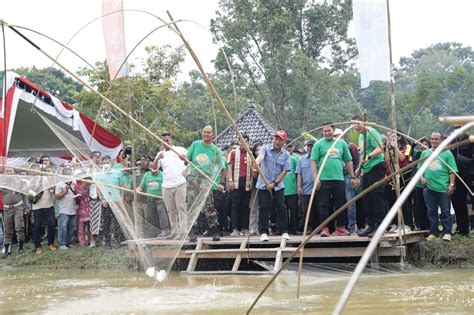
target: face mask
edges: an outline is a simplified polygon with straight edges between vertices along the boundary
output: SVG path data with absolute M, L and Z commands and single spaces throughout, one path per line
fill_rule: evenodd
M 109 164 L 104 164 L 103 166 L 103 170 L 106 171 L 110 170 L 111 169 L 111 165 Z

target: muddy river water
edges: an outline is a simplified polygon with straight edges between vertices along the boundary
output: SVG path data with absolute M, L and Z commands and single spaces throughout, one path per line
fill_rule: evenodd
M 265 276 L 184 276 L 173 272 L 164 284 L 156 284 L 142 272 L 77 270 L 57 271 L 26 269 L 2 269 L 0 273 L 0 314 L 25 313 L 48 314 L 115 314 L 119 313 L 140 314 L 243 314 L 270 278 Z M 470 269 L 444 269 L 428 270 L 424 269 L 400 272 L 384 271 L 366 274 L 361 278 L 343 314 L 474 314 L 474 271 Z M 296 280 L 294 271 L 285 271 L 274 283 L 258 303 L 253 314 L 330 314 L 350 276 L 349 272 L 334 271 L 329 268 L 313 268 L 303 273 L 301 296 L 299 300 L 295 300 Z

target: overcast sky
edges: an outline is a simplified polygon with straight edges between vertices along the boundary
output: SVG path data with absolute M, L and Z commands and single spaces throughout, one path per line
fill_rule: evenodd
M 468 46 L 474 46 L 474 20 L 472 16 L 474 9 L 474 0 L 391 0 L 392 40 L 394 61 L 398 61 L 401 56 L 409 56 L 413 51 L 439 42 L 456 41 Z M 0 18 L 9 24 L 27 27 L 52 37 L 61 43 L 66 43 L 72 35 L 87 23 L 101 15 L 101 0 L 30 0 L 14 1 L 0 0 Z M 181 19 L 193 20 L 208 28 L 209 22 L 218 8 L 218 0 L 124 0 L 124 8 L 146 10 L 167 20 L 166 10 L 170 10 L 176 20 Z M 47 67 L 53 63 L 8 29 L 6 28 L 7 68 L 28 67 Z M 68 46 L 91 63 L 105 59 L 105 52 L 100 21 L 96 21 L 85 29 Z M 208 30 L 191 23 L 183 23 L 180 27 L 204 64 L 206 71 L 212 72 L 211 59 L 215 56 L 217 49 Z M 125 25 L 128 51 L 135 45 L 138 41 L 161 23 L 154 18 L 143 13 L 125 12 Z M 180 40 L 167 29 L 161 29 L 148 38 L 141 47 L 148 45 L 180 44 Z M 49 40 L 28 31 L 22 31 L 52 56 L 56 56 L 61 48 Z M 84 63 L 69 53 L 64 53 L 58 60 L 74 71 Z M 196 68 L 189 56 L 183 68 L 187 71 Z M 132 57 L 132 62 L 143 55 L 141 48 Z M 1 66 L 3 70 L 3 49 L 1 49 Z

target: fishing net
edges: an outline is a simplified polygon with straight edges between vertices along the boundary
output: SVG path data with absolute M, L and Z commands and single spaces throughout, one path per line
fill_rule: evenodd
M 61 141 L 74 158 L 70 161 L 50 158 L 60 165 L 42 165 L 19 158 L 11 159 L 1 158 L 0 188 L 23 193 L 25 202 L 31 207 L 31 202 L 25 200 L 28 196 L 31 200 L 38 194 L 53 196 L 55 187 L 61 183 L 70 183 L 76 196 L 79 220 L 81 210 L 88 207 L 89 217 L 85 225 L 87 230 L 85 238 L 87 242 L 92 240 L 90 236 L 97 216 L 93 204 L 97 201 L 91 192 L 96 190 L 101 197 L 99 214 L 100 230 L 93 238 L 100 245 L 114 245 L 126 243 L 127 254 L 138 258 L 147 275 L 161 282 L 172 267 L 194 223 L 198 218 L 203 209 L 212 186 L 211 182 L 191 169 L 187 178 L 187 205 L 185 213 L 178 214 L 176 223 L 170 224 L 169 215 L 162 197 L 146 191 L 147 186 L 143 187 L 142 192 L 134 193 L 136 187 L 141 186 L 138 177 L 140 172 L 138 168 L 128 166 L 124 163 L 96 164 L 91 157 L 89 146 L 46 116 L 38 113 L 41 118 Z M 210 166 L 212 171 L 211 177 L 215 179 L 221 169 L 220 162 Z M 198 230 L 199 234 L 205 232 L 205 225 L 203 230 Z M 56 204 L 56 212 L 60 211 Z

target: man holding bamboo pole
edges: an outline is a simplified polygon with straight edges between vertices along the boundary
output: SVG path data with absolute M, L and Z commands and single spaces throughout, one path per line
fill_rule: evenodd
M 361 164 L 355 172 L 356 177 L 362 176 L 362 189 L 364 190 L 385 177 L 386 167 L 384 161 L 384 157 L 383 150 L 380 145 L 382 142 L 381 134 L 374 128 L 366 126 L 362 123 L 363 119 L 360 115 L 355 115 L 351 120 L 361 121 L 355 126 L 355 130 L 359 133 L 359 147 L 361 151 Z M 357 236 L 364 237 L 372 237 L 385 216 L 384 187 L 379 187 L 366 195 L 363 199 L 364 207 L 366 214 L 368 227 L 359 232 Z M 364 138 L 366 139 L 364 146 Z
M 335 129 L 331 121 L 323 124 L 323 133 L 324 137 L 316 143 L 311 152 L 311 166 L 316 187 L 319 191 L 318 196 L 318 209 L 320 213 L 320 220 L 323 221 L 336 209 L 340 208 L 346 202 L 345 193 L 345 182 L 343 172 L 344 163 L 351 177 L 352 186 L 356 187 L 356 180 L 352 165 L 352 157 L 345 141 L 340 140 L 335 143 L 334 133 Z M 337 216 L 335 234 L 338 236 L 347 236 L 350 234 L 346 227 L 347 225 L 347 212 L 343 212 Z M 328 237 L 330 233 L 329 226 L 326 226 L 321 230 L 320 237 Z M 327 156 L 326 165 L 321 166 L 326 155 Z M 318 180 L 317 177 L 318 171 L 321 173 Z
M 278 230 L 278 233 L 282 233 L 282 238 L 289 240 L 288 229 L 288 213 L 285 201 L 283 180 L 287 172 L 291 171 L 290 160 L 290 154 L 283 147 L 287 137 L 285 130 L 279 130 L 274 133 L 274 139 L 272 144 L 268 144 L 262 147 L 256 160 L 269 184 L 265 185 L 264 181 L 261 175 L 258 178 L 256 187 L 259 191 L 259 228 L 261 236 L 261 241 L 268 241 L 269 223 L 272 211 L 274 211 Z
M 202 129 L 202 140 L 193 141 L 187 152 L 187 159 L 198 167 L 203 172 L 214 180 L 220 179 L 220 184 L 215 187 L 218 191 L 224 191 L 224 184 L 226 179 L 225 175 L 225 160 L 220 149 L 212 142 L 214 137 L 214 131 L 212 126 L 208 125 Z M 196 231 L 205 232 L 206 228 L 210 230 L 214 241 L 218 241 L 220 237 L 218 217 L 218 213 L 216 209 L 211 209 L 204 207 L 202 214 L 204 220 L 197 220 L 190 232 L 188 237 L 190 242 L 194 242 L 197 240 L 196 235 Z M 192 211 L 201 192 L 207 189 L 211 184 L 208 179 L 203 176 L 192 167 L 187 178 L 188 182 L 187 197 L 188 211 Z M 206 221 L 206 227 L 197 222 Z M 184 160 L 184 156 L 180 157 Z

